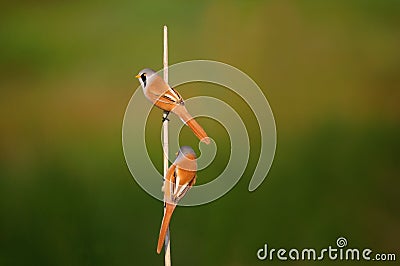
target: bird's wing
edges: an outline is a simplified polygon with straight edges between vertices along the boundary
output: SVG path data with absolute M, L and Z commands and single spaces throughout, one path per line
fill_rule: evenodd
M 171 105 L 179 105 L 184 103 L 183 99 L 182 98 L 177 92 L 170 88 L 169 90 L 162 94 L 161 95 L 152 91 L 150 92 L 148 92 L 148 98 L 151 99 L 152 102 L 156 103 L 156 105 L 160 103 Z
M 167 101 L 170 103 L 172 102 L 177 104 L 183 102 L 181 95 L 167 84 L 161 77 L 157 76 L 152 78 L 147 87 L 144 89 L 146 94 L 152 99 L 154 100 L 159 99 L 163 99 Z
M 183 102 L 183 99 L 179 93 L 172 88 L 170 86 L 169 89 L 165 92 L 163 96 L 167 97 L 168 98 L 177 103 L 179 103 Z
M 186 193 L 195 183 L 196 179 L 196 175 L 194 173 L 194 176 L 188 184 L 186 185 L 181 186 L 178 191 L 177 196 L 178 200 L 180 200 Z
M 164 185 L 164 201 L 168 202 L 172 202 L 172 196 L 171 198 L 172 190 L 173 186 L 175 182 L 175 173 L 176 165 L 174 164 L 172 164 L 168 170 L 166 175 L 166 179 Z
M 179 202 L 179 201 L 194 184 L 195 182 L 196 177 L 196 173 L 192 171 L 177 171 L 177 168 L 174 173 L 175 181 L 171 186 L 171 192 L 170 196 L 172 200 L 175 204 Z M 181 181 L 186 180 L 183 182 Z

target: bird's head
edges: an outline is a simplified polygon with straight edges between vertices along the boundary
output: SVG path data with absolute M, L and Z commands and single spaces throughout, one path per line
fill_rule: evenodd
M 180 149 L 178 153 L 178 157 L 181 156 L 183 156 L 190 160 L 195 160 L 197 158 L 196 154 L 193 149 L 189 146 L 183 146 L 181 147 L 180 148 Z
M 156 73 L 154 70 L 147 68 L 146 68 L 142 70 L 134 77 L 138 78 L 139 81 L 143 88 L 145 88 L 148 83 L 149 78 Z
M 197 158 L 196 154 L 192 148 L 188 146 L 181 146 L 176 159 L 174 163 L 176 163 L 179 168 L 184 169 L 190 171 L 197 171 L 197 164 L 196 160 Z

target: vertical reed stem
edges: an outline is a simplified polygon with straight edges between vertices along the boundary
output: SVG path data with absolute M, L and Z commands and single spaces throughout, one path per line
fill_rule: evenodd
M 169 144 L 168 137 L 168 120 L 164 119 L 163 126 L 163 157 L 164 167 L 163 165 L 164 173 L 164 186 L 165 184 L 165 180 L 166 176 L 169 166 L 168 157 L 169 151 L 168 142 Z M 168 32 L 166 24 L 163 29 L 163 69 L 164 73 L 163 74 L 165 82 L 168 84 Z M 170 233 L 168 227 L 167 231 L 164 244 L 165 254 L 164 262 L 165 260 L 165 266 L 171 266 L 170 243 Z M 164 118 L 166 118 L 167 114 L 168 113 L 164 112 Z M 164 214 L 165 212 L 165 202 L 164 204 Z

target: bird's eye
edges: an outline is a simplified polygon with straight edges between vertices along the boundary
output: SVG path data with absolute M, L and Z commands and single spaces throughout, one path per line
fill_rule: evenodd
M 145 87 L 146 85 L 146 75 L 144 72 L 143 75 L 142 73 L 140 77 L 144 84 Z

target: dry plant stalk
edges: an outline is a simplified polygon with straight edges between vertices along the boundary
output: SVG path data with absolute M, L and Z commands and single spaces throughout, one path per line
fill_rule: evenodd
M 168 120 L 164 119 L 163 123 L 163 166 L 164 174 L 163 172 L 164 180 L 164 186 L 165 184 L 165 180 L 169 165 L 168 158 L 169 151 L 168 142 Z M 165 82 L 168 84 L 168 30 L 166 24 L 163 29 L 163 74 Z M 167 231 L 164 244 L 165 256 L 164 258 L 165 266 L 171 266 L 170 243 L 170 233 L 168 227 Z M 164 118 L 166 118 L 168 113 L 164 112 Z M 165 212 L 165 201 L 164 203 L 164 214 Z

